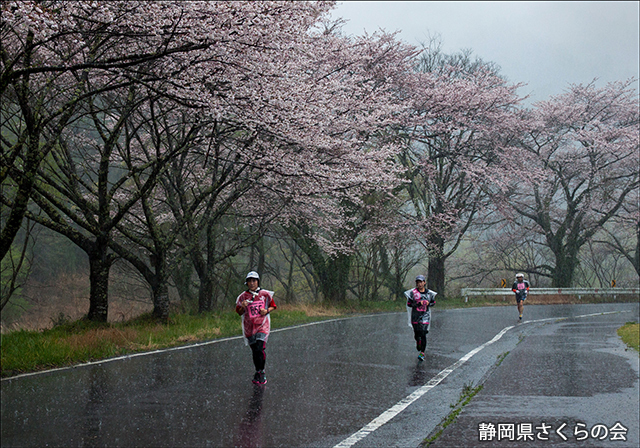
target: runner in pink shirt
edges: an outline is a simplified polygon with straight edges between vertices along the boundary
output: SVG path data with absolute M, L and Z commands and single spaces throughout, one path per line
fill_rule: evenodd
M 430 307 L 435 305 L 435 297 L 437 293 L 426 288 L 426 278 L 422 275 L 416 276 L 416 288 L 403 292 L 407 300 L 408 322 L 414 331 L 414 338 L 416 341 L 416 346 L 418 353 L 418 359 L 422 361 L 425 359 L 426 341 L 426 336 L 429 330 L 431 319 L 431 312 Z
M 523 306 L 528 294 L 530 285 L 528 281 L 524 280 L 524 274 L 518 273 L 516 276 L 516 280 L 512 286 L 512 290 L 516 296 L 516 301 L 519 314 L 519 320 L 522 320 L 523 314 Z
M 245 342 L 252 349 L 252 356 L 256 371 L 252 381 L 257 384 L 266 384 L 267 381 L 265 372 L 266 356 L 266 344 L 270 331 L 270 313 L 277 308 L 273 298 L 273 292 L 262 289 L 259 286 L 260 278 L 258 272 L 252 271 L 247 274 L 245 281 L 248 289 L 238 296 L 236 303 L 236 312 L 242 316 L 242 325 Z

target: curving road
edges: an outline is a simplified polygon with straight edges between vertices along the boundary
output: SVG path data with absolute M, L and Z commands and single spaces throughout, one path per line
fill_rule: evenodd
M 253 386 L 250 350 L 237 338 L 3 380 L 1 395 L 1 447 L 35 446 L 184 447 L 415 447 L 436 430 L 458 401 L 462 391 L 483 384 L 482 390 L 462 409 L 456 421 L 444 430 L 432 446 L 634 446 L 639 446 L 639 373 L 637 352 L 626 350 L 615 331 L 627 321 L 638 321 L 638 303 L 632 304 L 526 306 L 524 322 L 517 322 L 515 306 L 434 311 L 426 362 L 418 362 L 411 332 L 403 312 L 337 320 L 276 331 L 271 335 L 267 350 L 268 385 Z

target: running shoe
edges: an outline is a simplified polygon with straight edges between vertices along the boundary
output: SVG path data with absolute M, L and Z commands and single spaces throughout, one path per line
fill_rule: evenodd
M 260 372 L 258 371 L 256 371 L 253 378 L 252 382 L 256 384 L 260 384 Z
M 522 320 L 523 315 L 521 313 L 519 316 L 519 320 Z
M 266 384 L 267 382 L 267 380 L 266 375 L 264 371 L 260 371 L 259 373 L 258 371 L 258 379 L 257 384 Z
M 424 361 L 425 357 L 424 352 L 420 352 L 418 355 L 418 358 L 420 361 Z

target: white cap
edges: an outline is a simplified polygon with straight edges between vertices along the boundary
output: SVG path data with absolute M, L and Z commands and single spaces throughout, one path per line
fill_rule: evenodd
M 518 273 L 517 275 L 516 273 L 516 278 L 522 277 L 523 278 L 524 278 L 524 274 L 522 273 Z
M 246 285 L 246 281 L 251 278 L 259 280 L 260 278 L 259 274 L 257 272 L 253 271 L 252 271 L 248 273 L 245 278 L 245 283 Z

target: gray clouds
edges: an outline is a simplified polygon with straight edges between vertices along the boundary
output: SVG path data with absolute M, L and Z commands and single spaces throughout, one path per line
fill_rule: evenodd
M 493 61 L 501 67 L 501 73 L 513 83 L 527 83 L 520 91 L 521 95 L 531 94 L 531 103 L 563 92 L 569 84 L 588 83 L 598 78 L 596 85 L 602 87 L 607 82 L 639 77 L 639 2 L 419 2 L 385 1 L 371 2 L 339 2 L 332 15 L 349 20 L 344 27 L 345 34 L 372 33 L 382 28 L 388 31 L 400 31 L 400 39 L 415 45 L 429 41 L 429 36 L 440 36 L 444 53 L 453 53 L 463 49 L 471 49 L 474 55 L 486 61 Z

